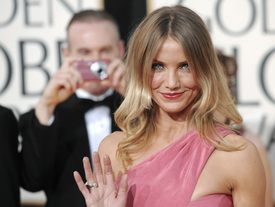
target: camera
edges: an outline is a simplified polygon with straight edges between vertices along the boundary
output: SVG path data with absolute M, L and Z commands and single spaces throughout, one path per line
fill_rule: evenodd
M 107 71 L 107 62 L 102 60 L 99 60 L 95 61 L 79 61 L 75 63 L 75 67 L 81 74 L 84 80 L 84 81 L 95 80 L 103 80 L 107 78 L 108 78 Z

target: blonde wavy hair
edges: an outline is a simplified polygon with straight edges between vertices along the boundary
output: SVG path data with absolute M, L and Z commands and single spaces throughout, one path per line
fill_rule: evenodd
M 216 130 L 215 125 L 220 125 L 229 129 L 233 129 L 232 124 L 238 124 L 242 123 L 242 119 L 235 106 L 227 85 L 227 81 L 214 49 L 210 35 L 202 19 L 194 11 L 182 6 L 175 6 L 171 7 L 163 7 L 154 11 L 146 17 L 136 29 L 130 38 L 126 55 L 126 74 L 127 90 L 125 99 L 115 114 L 115 120 L 126 136 L 119 144 L 117 151 L 117 155 L 123 166 L 127 171 L 133 162 L 131 155 L 143 152 L 150 142 L 150 136 L 155 132 L 155 128 L 156 111 L 157 107 L 151 96 L 151 85 L 152 63 L 160 48 L 163 42 L 168 36 L 173 38 L 179 42 L 182 46 L 192 72 L 200 89 L 198 96 L 194 99 L 188 115 L 188 119 L 193 126 L 197 129 L 203 142 L 207 141 L 218 149 L 230 151 L 238 149 L 227 142 L 220 136 Z M 232 121 L 231 125 L 227 125 L 215 119 L 213 113 L 217 111 Z

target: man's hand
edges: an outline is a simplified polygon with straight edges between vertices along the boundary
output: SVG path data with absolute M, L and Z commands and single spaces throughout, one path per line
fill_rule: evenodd
M 102 84 L 114 89 L 118 92 L 123 96 L 125 96 L 126 88 L 124 78 L 125 67 L 124 62 L 120 59 L 116 59 L 111 62 L 110 63 L 107 68 L 108 79 L 102 81 Z
M 35 108 L 35 113 L 37 118 L 41 124 L 47 125 L 52 115 L 57 104 L 67 99 L 70 95 L 74 93 L 77 88 L 81 87 L 83 80 L 80 73 L 74 69 L 74 63 L 77 59 L 71 57 L 65 59 L 60 69 L 52 76 L 47 85 Z

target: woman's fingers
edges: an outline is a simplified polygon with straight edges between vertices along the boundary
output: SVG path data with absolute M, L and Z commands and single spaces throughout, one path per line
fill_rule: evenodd
M 88 157 L 83 157 L 83 162 L 85 174 L 86 179 L 89 185 L 93 185 L 96 179 L 97 184 L 97 188 L 93 190 L 88 189 L 84 183 L 80 175 L 76 170 L 74 173 L 74 178 L 82 195 L 84 196 L 87 206 L 105 206 L 107 203 L 107 206 L 126 206 L 127 195 L 128 181 L 127 174 L 123 175 L 120 182 L 119 190 L 117 191 L 115 184 L 112 168 L 111 161 L 108 155 L 103 156 L 104 171 L 104 175 L 100 162 L 100 158 L 98 153 L 94 151 L 93 155 L 94 167 L 94 174 L 92 171 L 90 162 Z M 106 184 L 103 180 L 103 176 L 107 177 L 106 178 Z
M 103 185 L 103 174 L 101 165 L 100 160 L 100 158 L 98 152 L 93 152 L 94 169 L 94 173 L 96 177 L 96 179 L 98 183 L 98 185 Z
M 126 174 L 122 175 L 120 185 L 120 189 L 127 191 L 128 187 L 128 176 L 129 175 Z
M 105 155 L 103 158 L 104 166 L 105 176 L 107 184 L 114 184 L 114 180 L 112 168 L 110 159 L 108 155 Z
M 76 170 L 73 174 L 74 176 L 74 178 L 77 184 L 79 189 L 85 198 L 86 198 L 87 195 L 88 197 L 89 191 L 83 181 L 80 175 Z
M 94 183 L 95 183 L 95 182 L 92 171 L 90 162 L 88 157 L 84 157 L 83 159 L 83 163 L 85 174 L 86 180 L 90 186 L 91 185 Z
M 121 206 L 125 206 L 126 205 L 127 197 L 128 182 L 128 178 L 127 174 L 125 174 L 121 177 L 119 189 L 117 194 L 117 198 L 119 202 L 120 201 Z

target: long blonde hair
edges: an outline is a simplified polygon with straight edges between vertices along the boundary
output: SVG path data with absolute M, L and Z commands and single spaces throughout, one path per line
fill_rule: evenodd
M 215 129 L 215 123 L 231 129 L 232 128 L 214 119 L 214 111 L 218 111 L 234 123 L 238 124 L 242 122 L 242 118 L 238 112 L 232 99 L 227 85 L 227 81 L 216 55 L 211 38 L 204 23 L 198 15 L 188 8 L 181 6 L 175 6 L 173 7 L 163 7 L 150 13 L 136 29 L 130 39 L 126 56 L 126 74 L 127 90 L 125 99 L 115 114 L 115 119 L 118 125 L 127 136 L 120 142 L 117 151 L 117 155 L 126 170 L 132 163 L 131 155 L 141 152 L 150 142 L 150 137 L 155 130 L 156 108 L 155 104 L 151 96 L 151 70 L 154 57 L 156 56 L 164 40 L 169 36 L 178 41 L 182 46 L 192 72 L 200 89 L 200 93 L 194 100 L 188 116 L 190 123 L 194 124 L 200 135 L 202 142 L 206 140 L 216 147 L 223 150 L 236 150 L 236 148 L 222 138 Z

